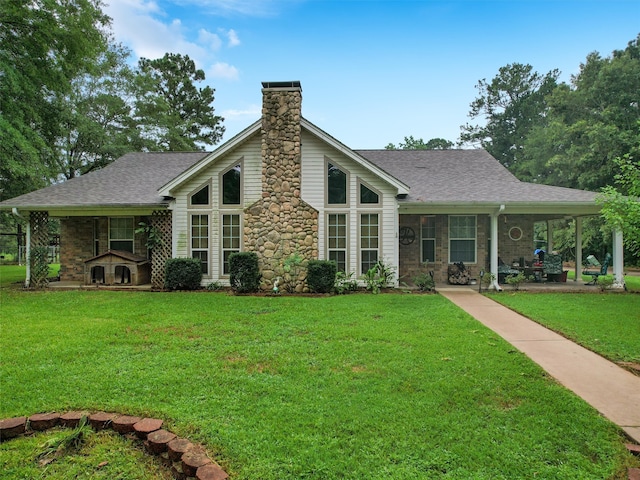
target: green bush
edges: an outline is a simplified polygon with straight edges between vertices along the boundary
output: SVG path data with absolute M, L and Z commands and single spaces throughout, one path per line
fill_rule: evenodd
M 354 272 L 345 273 L 347 272 L 338 271 L 335 278 L 334 289 L 336 293 L 340 295 L 356 291 L 358 290 L 358 281 L 354 277 Z
M 262 276 L 259 270 L 258 257 L 255 252 L 240 252 L 229 255 L 230 280 L 231 288 L 237 293 L 250 293 L 259 291 Z
M 195 290 L 200 288 L 202 277 L 202 267 L 199 259 L 187 258 L 173 258 L 167 260 L 165 264 L 165 287 L 169 290 Z
M 317 293 L 328 293 L 333 290 L 335 282 L 337 270 L 337 266 L 334 261 L 324 260 L 310 260 L 307 267 L 307 283 L 311 291 Z
M 426 273 L 422 272 L 412 279 L 414 283 L 419 290 L 424 292 L 427 291 L 432 291 L 435 287 L 435 282 L 432 273 Z

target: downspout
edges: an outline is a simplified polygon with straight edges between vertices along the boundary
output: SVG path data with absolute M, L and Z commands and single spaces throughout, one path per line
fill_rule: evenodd
M 505 209 L 505 205 L 501 204 L 496 212 L 491 215 L 491 256 L 490 254 L 491 262 L 491 274 L 493 275 L 493 279 L 490 289 L 491 287 L 498 291 L 502 291 L 502 287 L 498 284 L 498 217 Z
M 17 208 L 13 206 L 12 210 L 12 214 L 21 220 L 26 222 L 26 248 L 25 255 L 26 273 L 24 285 L 25 288 L 29 288 L 30 284 L 30 276 L 31 274 L 30 261 L 31 247 L 30 249 L 31 238 L 30 240 L 31 232 L 31 226 L 30 221 L 26 221 L 25 217 L 24 217 L 19 213 Z

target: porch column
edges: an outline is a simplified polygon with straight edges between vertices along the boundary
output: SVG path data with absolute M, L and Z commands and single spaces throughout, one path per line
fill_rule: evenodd
M 547 253 L 552 253 L 554 249 L 553 248 L 553 221 L 549 220 L 547 222 Z
M 612 288 L 621 289 L 626 288 L 624 278 L 624 265 L 623 242 L 623 233 L 619 228 L 615 228 L 613 232 L 613 266 L 614 282 Z
M 582 263 L 581 265 L 582 257 L 582 217 L 575 217 L 576 234 L 575 235 L 576 254 L 575 269 L 575 276 L 574 281 L 576 282 L 581 279 Z
M 491 215 L 491 250 L 490 254 L 491 262 L 490 269 L 491 267 L 491 274 L 495 277 L 490 288 L 494 288 L 497 292 L 502 290 L 498 282 L 498 218 L 500 214 L 504 209 L 504 205 L 501 205 L 498 211 L 492 214 Z

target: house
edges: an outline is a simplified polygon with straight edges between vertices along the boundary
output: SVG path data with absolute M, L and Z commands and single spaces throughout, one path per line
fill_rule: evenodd
M 283 274 L 283 262 L 295 252 L 306 259 L 334 259 L 339 269 L 360 276 L 380 260 L 397 268 L 398 276 L 407 280 L 426 267 L 434 272 L 436 283 L 447 282 L 449 266 L 462 261 L 474 278 L 482 271 L 498 272 L 499 260 L 532 259 L 534 223 L 568 217 L 577 218 L 576 255 L 581 259 L 581 217 L 600 214 L 593 192 L 521 182 L 484 150 L 399 151 L 381 150 L 352 150 L 301 116 L 302 89 L 299 82 L 264 82 L 262 118 L 212 152 L 130 153 L 101 170 L 0 203 L 0 208 L 29 219 L 29 246 L 46 245 L 46 222 L 53 217 L 61 218 L 60 246 L 61 280 L 84 282 L 95 280 L 87 269 L 87 260 L 104 258 L 105 252 L 127 252 L 150 260 L 152 285 L 162 287 L 165 260 L 172 257 L 192 257 L 201 260 L 204 282 L 229 282 L 229 255 L 241 251 L 256 251 L 264 279 L 270 283 Z M 614 255 L 616 281 L 622 285 L 622 236 L 616 232 Z M 144 234 L 135 233 L 140 223 L 152 227 L 160 241 L 150 250 Z M 125 257 L 121 254 L 107 255 L 111 262 Z M 552 235 L 549 231 L 548 249 L 552 249 Z

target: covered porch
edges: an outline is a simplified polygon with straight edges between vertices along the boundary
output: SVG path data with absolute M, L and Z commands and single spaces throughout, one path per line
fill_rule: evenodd
M 428 271 L 433 272 L 437 286 L 452 285 L 451 274 L 462 262 L 465 274 L 460 283 L 479 285 L 481 276 L 487 275 L 494 279 L 489 287 L 500 291 L 507 275 L 521 272 L 528 277 L 533 276 L 536 281 L 524 284 L 527 288 L 560 290 L 573 289 L 577 286 L 593 290 L 594 285 L 586 285 L 582 278 L 583 258 L 595 252 L 584 252 L 582 246 L 582 226 L 584 218 L 599 215 L 598 205 L 555 204 L 543 203 L 539 205 L 510 203 L 494 205 L 426 206 L 422 209 L 410 204 L 401 209 L 399 243 L 399 269 L 401 280 L 407 283 L 421 272 Z M 554 255 L 554 222 L 560 219 L 571 220 L 575 225 L 574 246 L 575 260 Z M 608 270 L 614 274 L 614 288 L 624 289 L 622 234 L 615 230 L 611 254 L 613 259 Z M 545 239 L 536 234 L 541 228 L 546 231 Z M 538 255 L 534 252 L 541 248 L 545 254 Z M 548 268 L 551 261 L 557 264 L 553 269 Z M 572 261 L 572 266 L 563 265 L 568 260 Z M 547 255 L 545 262 L 539 257 Z

